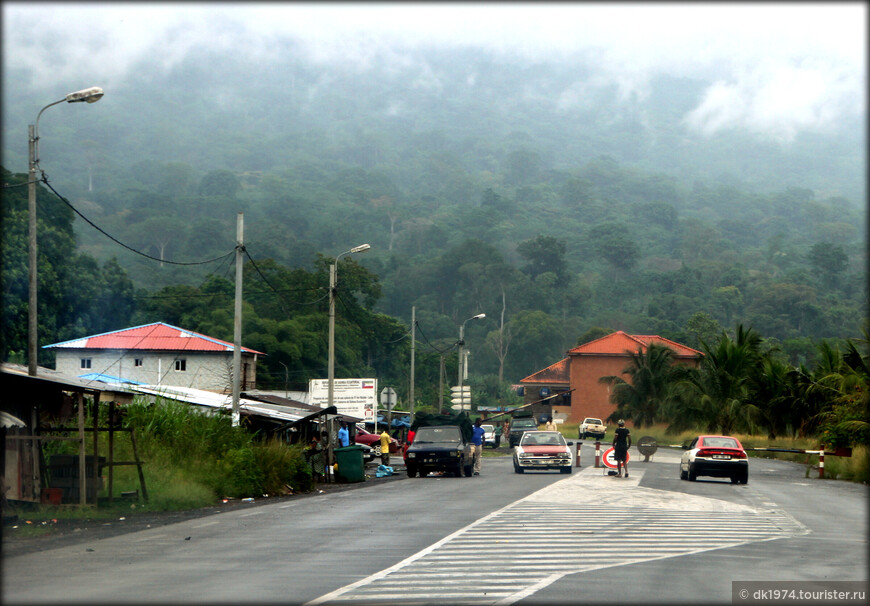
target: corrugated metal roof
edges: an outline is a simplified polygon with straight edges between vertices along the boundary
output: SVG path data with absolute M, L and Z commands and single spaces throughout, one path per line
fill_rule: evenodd
M 225 351 L 233 352 L 234 347 L 232 343 L 166 324 L 162 322 L 150 324 L 76 339 L 44 346 L 44 348 L 71 349 L 108 349 L 162 351 Z M 242 351 L 246 353 L 265 355 L 261 352 L 243 347 Z
M 232 396 L 228 394 L 220 394 L 199 389 L 175 386 L 133 385 L 127 386 L 131 392 L 149 395 L 159 396 L 164 398 L 215 409 L 223 409 L 228 411 L 232 409 Z M 307 415 L 311 411 L 277 406 L 240 398 L 239 403 L 239 409 L 240 413 L 270 418 L 281 421 L 296 421 Z
M 622 331 L 618 331 L 576 347 L 568 351 L 568 355 L 624 355 L 628 352 L 646 351 L 647 347 L 654 343 L 666 346 L 673 350 L 677 357 L 702 357 L 701 352 L 657 335 L 629 335 Z

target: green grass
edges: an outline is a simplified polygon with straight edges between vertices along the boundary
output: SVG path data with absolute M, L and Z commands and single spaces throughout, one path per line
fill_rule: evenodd
M 99 508 L 65 505 L 60 507 L 38 506 L 32 510 L 17 512 L 22 520 L 36 520 L 42 527 L 44 522 L 65 517 L 83 518 L 114 517 L 124 513 L 191 509 L 215 504 L 225 497 L 240 498 L 311 491 L 313 481 L 301 447 L 274 440 L 262 440 L 240 427 L 232 427 L 229 416 L 202 414 L 189 406 L 169 401 L 152 404 L 135 403 L 125 408 L 125 425 L 135 427 L 138 454 L 142 463 L 149 500 L 132 503 L 119 498 L 122 492 L 142 491 L 136 465 L 113 467 L 113 505 L 101 504 Z M 134 461 L 130 432 L 115 432 L 113 460 L 118 461 Z M 70 441 L 49 442 L 45 450 L 46 461 L 53 454 L 77 454 L 77 446 Z M 99 454 L 108 458 L 108 432 L 100 432 Z M 98 494 L 103 503 L 108 497 L 108 468 L 103 468 L 103 489 Z

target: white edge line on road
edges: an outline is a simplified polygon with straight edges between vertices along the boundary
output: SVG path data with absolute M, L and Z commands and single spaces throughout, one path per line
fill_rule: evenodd
M 454 538 L 481 524 L 524 501 L 529 499 L 538 493 L 549 489 L 554 485 L 572 478 L 566 478 L 544 487 L 485 516 L 454 532 L 420 551 L 390 567 L 364 578 L 307 602 L 302 606 L 315 606 L 338 597 L 356 588 L 370 583 L 385 577 L 390 574 L 401 569 L 423 557 Z
M 218 524 L 219 523 L 216 519 L 215 521 L 211 521 L 199 524 L 192 526 L 192 528 L 200 528 L 212 525 Z

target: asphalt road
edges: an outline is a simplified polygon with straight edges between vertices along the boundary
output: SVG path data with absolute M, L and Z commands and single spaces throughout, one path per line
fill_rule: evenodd
M 731 580 L 867 580 L 867 486 L 805 478 L 804 467 L 789 463 L 752 459 L 749 484 L 739 487 L 722 480 L 679 481 L 676 463 L 679 452 L 660 450 L 648 464 L 632 449 L 631 478 L 612 478 L 592 466 L 593 454 L 589 445 L 583 447 L 583 466 L 569 476 L 552 473 L 514 474 L 509 457 L 484 459 L 482 474 L 473 478 L 431 477 L 362 485 L 357 488 L 234 511 L 40 552 L 4 557 L 2 603 L 291 603 L 503 604 L 572 603 L 731 603 Z

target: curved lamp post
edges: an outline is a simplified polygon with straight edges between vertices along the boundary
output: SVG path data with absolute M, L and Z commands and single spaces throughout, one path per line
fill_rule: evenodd
M 464 348 L 464 328 L 466 323 L 471 320 L 485 318 L 485 313 L 481 313 L 465 320 L 460 326 L 459 339 L 458 379 L 458 384 L 460 397 L 462 397 L 462 388 L 465 371 Z M 464 399 L 463 401 L 463 410 L 464 408 Z
M 335 351 L 334 343 L 335 321 L 335 302 L 337 275 L 337 265 L 340 258 L 347 254 L 352 254 L 364 252 L 371 248 L 369 244 L 362 244 L 340 254 L 336 258 L 334 263 L 330 265 L 329 284 L 329 321 L 328 344 L 328 396 L 327 407 L 333 406 L 334 390 L 334 373 Z
M 64 98 L 49 104 L 42 108 L 38 114 L 35 123 L 28 126 L 29 144 L 28 214 L 29 252 L 28 258 L 29 268 L 28 343 L 28 374 L 35 377 L 37 373 L 37 261 L 37 217 L 36 194 L 36 173 L 39 161 L 38 152 L 38 122 L 43 112 L 50 107 L 65 101 L 69 103 L 82 102 L 93 103 L 99 100 L 104 94 L 101 87 L 93 87 L 68 94 Z

